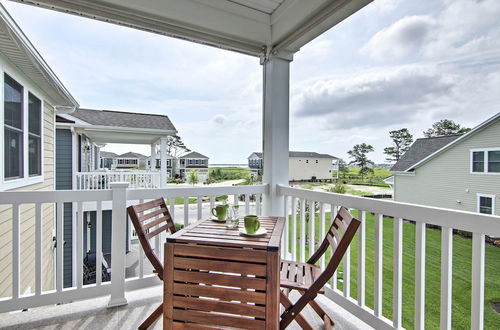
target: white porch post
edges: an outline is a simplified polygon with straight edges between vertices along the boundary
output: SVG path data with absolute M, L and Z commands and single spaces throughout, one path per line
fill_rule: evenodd
M 111 261 L 111 284 L 110 288 L 111 294 L 108 307 L 113 307 L 127 304 L 127 300 L 125 294 L 125 270 L 126 264 L 125 260 L 126 256 L 126 241 L 127 237 L 126 224 L 127 218 L 126 207 L 128 182 L 114 182 L 110 184 L 113 193 L 112 206 L 112 231 L 111 252 L 112 256 Z
M 160 188 L 162 188 L 166 187 L 167 179 L 167 139 L 166 137 L 162 137 L 161 139 L 160 137 L 160 160 L 161 164 L 160 173 Z
M 284 216 L 283 197 L 277 195 L 277 184 L 287 185 L 289 181 L 289 65 L 293 58 L 293 54 L 284 52 L 271 56 L 268 60 L 263 62 L 263 178 L 263 182 L 269 184 L 269 192 L 263 196 L 263 214 L 269 216 Z
M 151 150 L 150 165 L 150 169 L 151 171 L 155 170 L 156 166 L 156 147 L 155 143 L 152 143 L 151 146 Z

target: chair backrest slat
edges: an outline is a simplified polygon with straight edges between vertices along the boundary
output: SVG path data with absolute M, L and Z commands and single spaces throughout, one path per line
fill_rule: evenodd
M 170 231 L 170 233 L 174 233 L 176 230 L 174 222 L 163 198 L 159 198 L 159 199 L 128 207 L 127 211 L 138 237 L 145 254 L 151 263 L 161 280 L 163 280 L 163 265 L 151 245 L 150 239 L 166 231 Z

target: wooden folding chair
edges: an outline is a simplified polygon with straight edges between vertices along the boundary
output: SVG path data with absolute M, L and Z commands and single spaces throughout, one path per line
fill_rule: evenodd
M 280 325 L 280 329 L 285 329 L 294 319 L 304 329 L 312 329 L 311 325 L 307 321 L 300 313 L 308 303 L 313 309 L 323 320 L 325 324 L 325 329 L 330 329 L 334 323 L 331 319 L 325 312 L 314 300 L 318 294 L 324 294 L 323 288 L 327 281 L 332 277 L 344 255 L 356 232 L 361 222 L 353 217 L 346 208 L 341 207 L 318 250 L 312 255 L 306 263 L 297 262 L 285 260 L 281 261 L 281 290 L 280 301 L 285 309 L 281 316 Z M 314 264 L 325 254 L 329 246 L 332 248 L 332 255 L 325 269 L 321 271 L 320 267 Z M 291 290 L 296 290 L 302 295 L 295 304 L 287 297 Z
M 127 210 L 145 254 L 151 263 L 157 276 L 163 281 L 163 272 L 164 268 L 162 263 L 151 246 L 150 241 L 152 238 L 166 231 L 173 233 L 177 230 L 163 198 L 160 198 L 155 200 L 140 204 L 128 207 Z M 139 329 L 147 329 L 163 314 L 163 302 L 139 327 Z

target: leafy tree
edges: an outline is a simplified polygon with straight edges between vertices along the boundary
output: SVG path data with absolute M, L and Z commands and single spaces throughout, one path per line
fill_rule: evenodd
M 368 159 L 367 154 L 374 151 L 374 147 L 365 143 L 361 143 L 363 144 L 358 144 L 354 146 L 352 150 L 348 151 L 349 157 L 354 159 L 348 164 L 352 164 L 358 166 L 360 169 L 359 173 L 363 181 L 366 174 L 374 172 L 372 168 L 368 165 L 374 165 L 374 162 Z
M 199 182 L 198 170 L 191 170 L 188 172 L 188 176 L 187 179 L 188 183 L 193 185 L 193 186 Z
M 398 161 L 401 157 L 410 147 L 413 141 L 413 137 L 407 128 L 402 128 L 402 129 L 390 131 L 389 133 L 391 138 L 393 142 L 393 146 L 388 147 L 384 148 L 384 153 L 390 156 L 385 159 L 388 161 Z
M 459 124 L 454 122 L 453 120 L 444 119 L 434 123 L 428 130 L 423 132 L 425 137 L 429 138 L 430 137 L 436 137 L 457 134 L 461 134 L 469 132 L 472 129 L 464 127 Z
M 338 170 L 340 174 L 341 177 L 344 178 L 348 175 L 349 171 L 347 164 L 343 159 L 339 159 L 338 164 Z

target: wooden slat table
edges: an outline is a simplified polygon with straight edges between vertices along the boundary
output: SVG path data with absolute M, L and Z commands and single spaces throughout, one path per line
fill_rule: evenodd
M 279 288 L 280 244 L 285 218 L 275 217 L 260 217 L 261 226 L 267 229 L 267 235 L 260 237 L 240 237 L 238 230 L 226 229 L 225 224 L 207 220 L 203 220 L 193 224 L 167 238 L 165 245 L 164 262 L 164 329 L 182 329 L 186 328 L 205 329 L 225 327 L 252 329 L 279 329 Z M 240 220 L 240 227 L 244 226 Z

